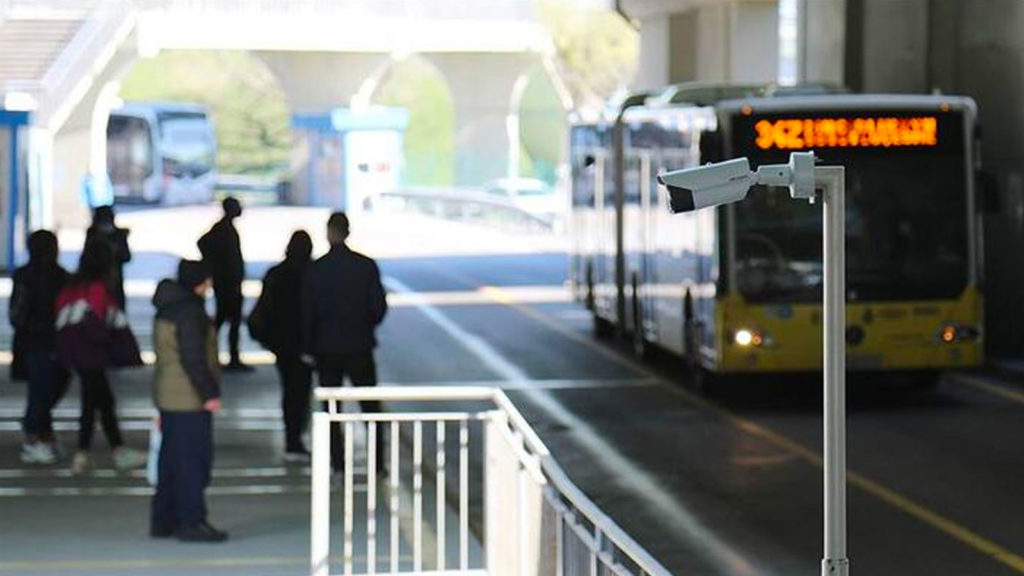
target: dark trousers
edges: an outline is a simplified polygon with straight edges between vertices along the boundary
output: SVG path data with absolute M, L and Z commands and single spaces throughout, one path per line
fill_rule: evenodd
M 95 414 L 99 412 L 104 433 L 112 449 L 122 446 L 123 442 L 116 413 L 116 404 L 105 370 L 79 370 L 81 390 L 81 413 L 79 424 L 78 449 L 82 451 L 88 451 L 91 447 L 94 430 Z
M 240 339 L 240 326 L 242 318 L 242 311 L 243 297 L 241 291 L 241 284 L 225 288 L 215 287 L 215 294 L 216 310 L 215 325 L 218 332 L 226 321 L 229 325 L 228 340 L 231 363 L 240 363 L 239 343 Z
M 213 457 L 213 443 L 212 414 L 206 411 L 190 412 L 161 412 L 162 439 L 158 463 L 158 482 L 151 509 L 151 526 L 158 531 L 169 531 L 196 526 L 206 520 L 207 514 L 204 492 L 211 480 Z
M 304 450 L 302 437 L 308 422 L 310 410 L 310 397 L 312 381 L 312 369 L 302 361 L 298 355 L 282 355 L 277 356 L 276 365 L 280 378 L 282 389 L 282 410 L 285 427 L 286 445 L 286 451 L 299 451 Z
M 25 351 L 26 368 L 28 373 L 28 395 L 23 425 L 25 435 L 35 440 L 53 441 L 55 437 L 52 422 L 52 410 L 67 391 L 70 381 L 70 375 L 57 361 L 54 353 L 46 351 Z
M 375 386 L 377 382 L 376 368 L 372 350 L 363 353 L 332 355 L 322 355 L 317 357 L 317 365 L 320 387 L 342 387 L 346 375 L 354 386 Z M 331 431 L 332 467 L 337 471 L 343 470 L 344 460 L 344 449 L 343 436 L 340 423 L 332 423 Z M 380 401 L 365 401 L 360 403 L 361 410 L 365 413 L 378 413 L 382 411 Z M 378 462 L 383 462 L 384 454 L 384 434 L 378 428 L 377 441 L 377 454 Z

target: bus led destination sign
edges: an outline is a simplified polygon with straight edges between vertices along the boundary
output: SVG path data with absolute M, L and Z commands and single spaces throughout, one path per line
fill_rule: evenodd
M 932 147 L 938 145 L 938 122 L 936 116 L 919 116 L 915 117 L 855 117 L 762 119 L 754 125 L 756 132 L 756 146 L 763 150 L 800 150 L 813 148 L 880 147 Z

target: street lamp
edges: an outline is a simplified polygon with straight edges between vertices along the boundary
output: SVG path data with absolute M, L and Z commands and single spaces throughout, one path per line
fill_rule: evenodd
M 822 563 L 822 576 L 847 576 L 849 572 L 846 544 L 845 362 L 845 180 L 843 166 L 816 167 L 813 152 L 793 152 L 788 164 L 762 165 L 752 173 L 747 157 L 661 174 L 657 180 L 668 188 L 670 196 L 669 207 L 673 213 L 687 212 L 703 208 L 743 201 L 752 185 L 788 186 L 792 198 L 815 202 L 815 189 L 820 189 L 823 202 L 824 334 L 824 555 Z

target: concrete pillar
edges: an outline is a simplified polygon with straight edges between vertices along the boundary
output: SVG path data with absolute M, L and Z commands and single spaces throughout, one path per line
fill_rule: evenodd
M 798 25 L 797 54 L 798 82 L 822 83 L 843 86 L 845 79 L 846 14 L 847 0 L 800 0 L 798 11 Z
M 73 227 L 84 227 L 90 221 L 90 212 L 81 195 L 82 184 L 90 175 L 103 181 L 106 177 L 106 128 L 109 111 L 117 99 L 120 81 L 140 58 L 137 36 L 132 35 L 119 47 L 114 55 L 90 82 L 85 93 L 63 123 L 53 132 L 51 149 L 52 171 L 52 202 L 46 203 L 53 214 L 44 215 L 43 219 L 56 228 Z M 46 161 L 45 155 L 40 155 L 41 161 Z M 40 135 L 41 140 L 45 141 L 45 137 Z
M 424 55 L 440 71 L 447 81 L 454 100 L 456 116 L 456 183 L 472 185 L 507 175 L 510 150 L 508 120 L 512 110 L 511 101 L 516 83 L 531 65 L 540 62 L 540 57 L 534 54 L 512 53 L 481 54 L 477 53 L 438 53 Z
M 749 83 L 768 83 L 777 81 L 779 56 L 778 5 L 777 0 L 729 0 L 725 1 L 694 3 L 674 11 L 644 12 L 641 18 L 640 60 L 634 86 L 638 89 L 656 89 L 672 83 L 691 81 Z M 645 6 L 633 4 L 640 10 Z

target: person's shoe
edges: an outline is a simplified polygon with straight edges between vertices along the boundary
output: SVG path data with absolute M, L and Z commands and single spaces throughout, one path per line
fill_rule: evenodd
M 57 462 L 57 457 L 50 445 L 43 442 L 34 442 L 22 444 L 21 457 L 21 462 L 28 464 L 53 464 Z
M 44 442 L 51 450 L 55 456 L 59 459 L 64 458 L 66 454 L 64 449 L 60 442 L 56 439 L 51 440 L 44 440 Z
M 225 372 L 242 372 L 246 373 L 254 371 L 254 367 L 245 364 L 240 361 L 234 361 L 222 367 Z
M 147 463 L 147 455 L 140 451 L 128 448 L 122 446 L 114 449 L 113 456 L 115 467 L 120 470 L 128 470 L 145 466 Z
M 155 526 L 151 525 L 150 532 L 150 537 L 156 539 L 163 539 L 170 538 L 175 536 L 175 532 L 172 528 L 160 526 Z
M 303 463 L 310 462 L 311 458 L 310 452 L 305 447 L 296 447 L 298 448 L 287 449 L 283 457 L 284 461 L 287 462 Z
M 85 473 L 89 466 L 89 457 L 86 452 L 78 451 L 73 456 L 70 468 L 72 474 L 77 476 Z
M 215 528 L 205 521 L 191 527 L 180 529 L 175 533 L 178 540 L 184 542 L 207 543 L 217 543 L 226 541 L 228 538 L 228 533 Z

